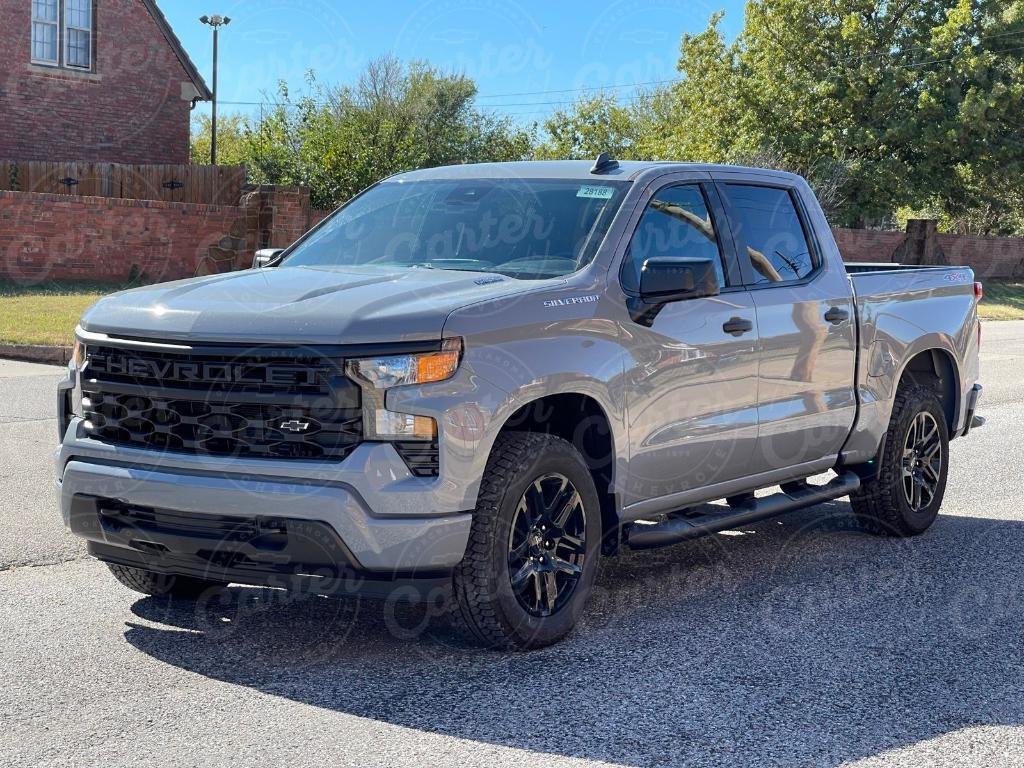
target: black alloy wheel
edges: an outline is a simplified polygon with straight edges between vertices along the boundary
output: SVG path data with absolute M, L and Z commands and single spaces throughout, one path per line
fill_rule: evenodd
M 508 547 L 508 572 L 513 591 L 520 605 L 532 616 L 545 617 L 558 612 L 571 598 L 582 575 L 586 552 L 586 518 L 580 493 L 568 478 L 557 472 L 538 477 L 524 492 L 517 505 L 510 532 Z
M 930 505 L 935 497 L 940 482 L 944 460 L 940 429 L 933 415 L 927 411 L 921 411 L 911 422 L 903 445 L 902 464 L 902 480 L 904 496 L 912 511 L 917 512 Z
M 453 574 L 456 623 L 489 647 L 511 649 L 540 648 L 561 640 L 573 630 L 592 592 L 600 560 L 603 526 L 601 504 L 593 476 L 580 451 L 563 438 L 543 433 L 509 431 L 499 434 L 490 453 L 473 516 L 465 554 Z
M 943 499 L 948 475 L 949 447 L 947 419 L 936 388 L 919 384 L 907 384 L 900 387 L 895 397 L 889 425 L 875 461 L 863 467 L 863 474 L 860 488 L 849 496 L 856 519 L 864 529 L 877 534 L 903 537 L 919 535 L 928 529 L 936 519 Z

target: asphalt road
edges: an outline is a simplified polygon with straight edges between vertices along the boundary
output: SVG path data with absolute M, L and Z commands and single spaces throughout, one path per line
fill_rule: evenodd
M 848 506 L 840 500 L 744 531 L 649 553 L 629 554 L 606 564 L 585 622 L 566 643 L 527 655 L 487 652 L 462 643 L 443 620 L 415 611 L 236 587 L 205 603 L 180 608 L 124 590 L 61 529 L 51 488 L 55 369 L 0 361 L 0 761 L 6 765 L 329 765 L 335 766 L 512 765 L 1002 766 L 1024 765 L 1024 514 L 1020 505 L 1024 444 L 1024 322 L 985 325 L 983 363 L 985 427 L 955 445 L 943 514 L 928 535 L 904 542 L 875 538 L 833 524 Z

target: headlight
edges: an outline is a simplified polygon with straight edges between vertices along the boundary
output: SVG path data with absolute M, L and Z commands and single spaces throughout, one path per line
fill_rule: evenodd
M 354 360 L 351 364 L 355 374 L 360 378 L 371 383 L 375 389 L 388 389 L 392 387 L 443 381 L 453 376 L 458 366 L 462 349 L 461 339 L 449 339 L 444 341 L 440 351 L 416 354 L 380 357 Z
M 362 384 L 363 394 L 364 423 L 368 439 L 387 440 L 435 440 L 437 436 L 437 424 L 433 418 L 391 411 L 385 407 L 385 390 L 394 387 L 443 381 L 452 377 L 458 368 L 462 351 L 462 339 L 446 339 L 439 351 L 351 360 L 348 364 L 350 375 Z

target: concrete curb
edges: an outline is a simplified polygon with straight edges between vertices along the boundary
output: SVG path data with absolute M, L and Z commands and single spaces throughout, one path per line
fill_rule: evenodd
M 0 344 L 0 358 L 4 358 L 25 361 L 50 364 L 65 365 L 70 360 L 72 353 L 72 347 L 62 346 L 8 344 Z

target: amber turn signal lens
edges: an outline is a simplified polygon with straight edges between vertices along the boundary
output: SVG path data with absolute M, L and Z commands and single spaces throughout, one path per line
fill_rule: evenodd
M 450 349 L 421 355 L 417 359 L 417 383 L 424 383 L 442 381 L 451 377 L 457 369 L 459 361 L 459 349 Z

